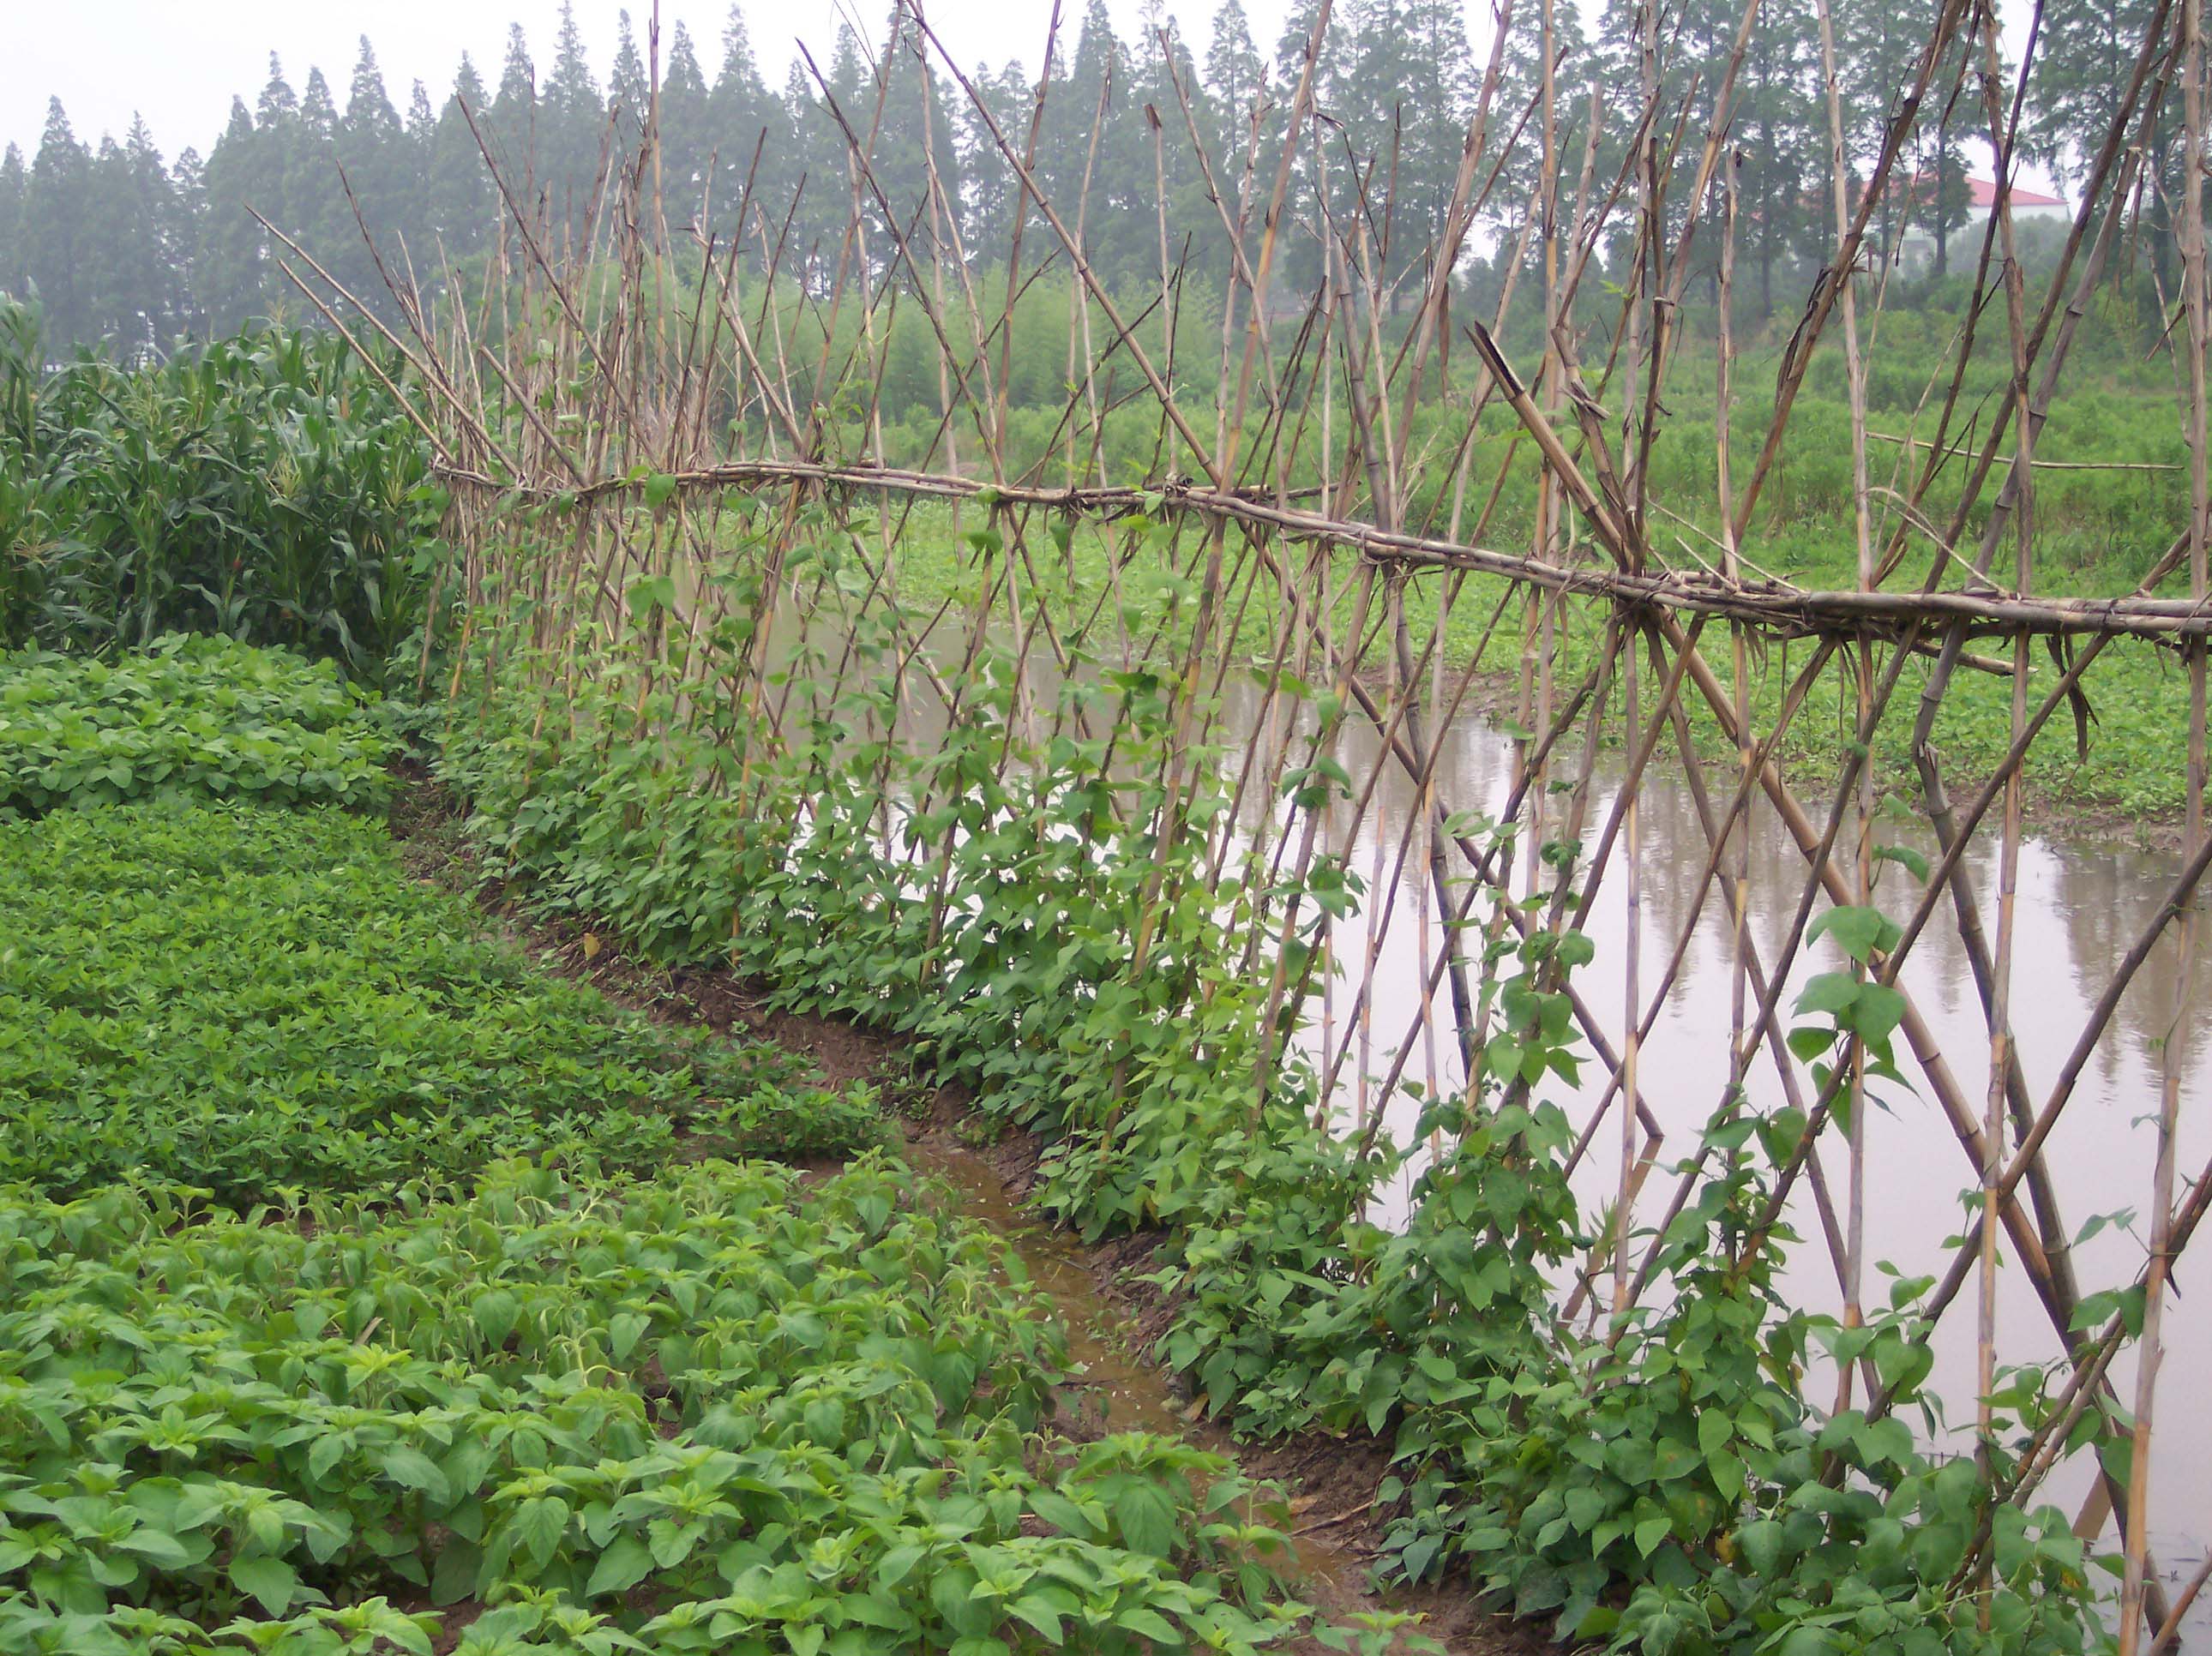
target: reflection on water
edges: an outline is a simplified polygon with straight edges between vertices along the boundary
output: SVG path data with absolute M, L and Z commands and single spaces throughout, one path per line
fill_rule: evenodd
M 1636 1208 L 1639 1223 L 1655 1222 L 1673 1186 L 1667 1168 L 1690 1153 L 1728 1083 L 1732 980 L 1731 931 L 1717 881 L 1698 901 L 1710 849 L 1694 796 L 1677 770 L 1655 761 L 1639 790 L 1643 1013 L 1686 929 L 1683 955 L 1642 1052 L 1640 1091 L 1666 1139 Z M 1336 805 L 1325 842 L 1371 883 L 1364 904 L 1333 927 L 1334 984 L 1310 999 L 1299 1042 L 1321 1066 L 1352 1041 L 1336 1102 L 1349 1129 L 1419 1022 L 1425 980 L 1440 937 L 1420 836 L 1401 863 L 1401 835 L 1419 805 L 1403 768 L 1391 764 L 1349 840 L 1350 809 Z M 2033 836 L 2021 851 L 2011 994 L 2018 1054 L 2032 1104 L 2039 1109 L 2122 958 L 2157 914 L 2179 866 L 2174 855 Z M 2133 1282 L 2144 1260 L 2143 1226 L 2131 1218 L 2151 1189 L 2161 1040 L 2172 1019 L 2178 964 L 2169 943 L 2137 971 L 2045 1145 L 2051 1184 L 2069 1234 L 2096 1216 L 2125 1215 L 2073 1251 L 2083 1291 Z M 1914 1090 L 1880 1087 L 1864 1131 L 1865 1297 L 1887 1299 L 1881 1261 L 1911 1277 L 1945 1272 L 1979 1175 L 1923 1082 Z M 2168 1578 L 2185 1577 L 2212 1540 L 2212 1424 L 2188 1406 L 2190 1382 L 2212 1370 L 2212 1319 L 2179 1296 L 2169 1317 L 2152 1507 L 2154 1550 Z M 1966 949 L 1948 898 L 1936 910 L 1900 976 L 1975 1118 L 1986 1095 L 1989 1035 Z M 1749 850 L 1749 930 L 1763 968 L 1778 960 L 1808 879 L 1807 862 L 1763 797 L 1754 798 Z M 1440 735 L 1437 794 L 1449 812 L 1497 812 L 1509 798 L 1514 759 L 1510 738 L 1481 717 L 1461 716 Z M 1577 985 L 1617 1051 L 1626 1027 L 1627 912 L 1618 849 L 1584 925 L 1597 949 Z M 1950 1405 L 1939 1446 L 1969 1443 L 1977 1367 L 1972 1281 L 1935 1331 L 1932 1389 Z M 1285 743 L 1302 765 L 1315 727 L 1247 684 L 1228 686 L 1217 737 L 1240 767 L 1247 738 L 1266 721 L 1255 778 Z M 1838 1271 L 1806 1182 L 1798 1183 L 1790 1218 L 1801 1239 L 1780 1275 L 1785 1293 L 1812 1311 L 1840 1312 Z M 1997 1351 L 2002 1364 L 2054 1362 L 2063 1348 L 2022 1271 L 2000 1272 Z M 1446 994 L 1437 992 L 1437 1028 L 1406 1055 L 1404 1079 L 1430 1089 L 1462 1084 Z M 2209 1043 L 2195 1043 L 2186 1067 L 2179 1154 L 2185 1175 L 2204 1165 L 2212 1136 L 2203 1107 Z M 1587 1212 L 1611 1201 L 1618 1186 L 1613 1116 L 1574 1179 Z M 1622 759 L 1600 755 L 1583 825 L 1586 852 L 1612 812 L 1623 779 Z M 1340 726 L 1333 755 L 1359 786 L 1374 772 L 1381 743 L 1356 717 Z M 942 732 L 944 707 L 920 688 L 908 699 L 901 737 L 926 751 Z M 1963 859 L 1991 929 L 1998 846 L 1985 828 Z M 1883 862 L 1873 902 L 1901 923 L 1920 897 L 1914 875 Z M 1579 1089 L 1553 1082 L 1553 1095 L 1580 1127 L 1606 1089 L 1604 1066 L 1586 1064 Z M 1237 832 L 1280 834 L 1279 804 L 1256 781 L 1242 794 Z M 2047 1479 L 2039 1497 L 2079 1508 L 2094 1471 L 2077 1458 Z M 1784 1013 L 1807 978 L 1844 962 L 1822 942 L 1799 952 L 1788 975 Z M 1937 858 L 1932 833 L 1918 823 L 1880 823 L 1875 839 Z M 1820 1148 L 1833 1194 L 1843 1201 L 1850 1150 L 1832 1125 Z M 1783 1102 L 1778 1074 L 1763 1054 L 1747 1081 L 1753 1109 Z M 1419 1105 L 1401 1092 L 1387 1102 L 1383 1129 L 1409 1134 Z M 1708 770 L 1709 804 L 1725 810 L 1736 779 L 1732 764 Z M 1055 687 L 1032 654 L 1028 707 L 1049 711 Z M 1364 1048 L 1347 1016 L 1364 980 L 1370 1004 Z M 2185 1623 L 2201 1649 L 2212 1634 L 2212 1599 Z M 2186 1004 L 2204 1004 L 2212 960 L 2201 960 Z M 2111 1370 L 2119 1397 L 2132 1398 L 2131 1353 Z M 1572 771 L 1580 738 L 1554 754 L 1554 770 Z M 1401 870 L 1394 904 L 1375 872 Z M 2195 1283 L 2185 1259 L 2175 1286 L 2185 1295 Z M 1917 1076 L 1900 1034 L 1899 1067 Z M 1392 1197 L 1402 1215 L 1410 1174 Z
M 1682 962 L 1642 1051 L 1640 1089 L 1665 1135 L 1661 1169 L 1690 1152 L 1729 1081 L 1732 931 L 1717 883 L 1692 918 L 1711 849 L 1691 789 L 1655 762 L 1640 791 L 1644 1011 L 1685 927 L 1691 929 Z M 2021 849 L 2012 992 L 2018 1052 L 2031 1100 L 2039 1109 L 2124 956 L 2157 914 L 2179 868 L 2175 855 L 2035 836 Z M 2167 943 L 2138 970 L 2050 1137 L 2045 1152 L 2060 1213 L 2071 1233 L 2096 1216 L 2140 1211 L 2152 1186 L 2162 1038 L 2172 1022 L 2179 961 Z M 1899 1064 L 1918 1090 L 1881 1088 L 1865 1128 L 1865 1256 L 1913 1276 L 1943 1273 L 1979 1174 L 1899 1039 Z M 2153 1504 L 2155 1550 L 2167 1574 L 2185 1574 L 2212 1539 L 2212 1424 L 2187 1405 L 2190 1382 L 2212 1370 L 2212 1320 L 2183 1298 L 2168 1318 Z M 1899 980 L 1929 1027 L 1969 1107 L 1978 1118 L 1989 1077 L 1987 1025 L 1954 908 L 1944 901 L 1916 944 Z M 1439 931 L 1431 919 L 1425 952 L 1416 919 L 1429 898 L 1425 844 L 1417 838 L 1375 953 L 1372 1070 L 1384 1071 L 1414 1019 Z M 1777 961 L 1808 877 L 1806 859 L 1762 797 L 1755 804 L 1750 852 L 1750 930 L 1763 967 Z M 1441 737 L 1438 794 L 1452 810 L 1502 810 L 1510 792 L 1511 740 L 1480 717 L 1462 717 Z M 1617 1050 L 1626 1025 L 1627 907 L 1618 849 L 1585 925 L 1597 950 L 1577 985 Z M 1976 1358 L 1972 1283 L 1936 1331 L 1933 1387 L 1949 1401 L 1954 1443 L 1972 1422 Z M 1793 1198 L 1799 1242 L 1782 1275 L 1786 1292 L 1808 1308 L 1839 1313 L 1843 1296 L 1809 1193 L 1802 1180 Z M 2063 1345 L 2022 1271 L 2000 1273 L 1998 1352 L 2006 1364 L 2055 1361 Z M 1403 770 L 1393 765 L 1352 841 L 1354 866 L 1369 874 L 1381 834 L 1388 869 L 1418 801 Z M 2141 1222 L 2112 1223 L 2074 1250 L 2083 1290 L 2133 1281 L 2146 1256 Z M 2203 1166 L 2212 1139 L 2203 1105 L 2208 1044 L 2193 1044 L 2185 1080 L 2179 1162 L 2185 1173 Z M 1352 1002 L 1369 943 L 1366 908 L 1337 927 L 1336 1016 Z M 1607 754 L 1596 763 L 1583 842 L 1592 850 L 1623 782 L 1623 757 Z M 1454 1042 L 1441 1036 L 1408 1056 L 1407 1078 L 1452 1089 L 1462 1083 Z M 1618 1161 L 1608 1148 L 1583 1160 L 1574 1181 L 1589 1211 L 1616 1194 Z M 1911 916 L 1921 889 L 1902 865 L 1885 862 L 1873 901 L 1900 922 Z M 1993 926 L 1997 844 L 1987 831 L 1965 856 L 1987 926 Z M 1579 1127 L 1606 1089 L 1604 1067 L 1588 1064 L 1578 1089 L 1555 1082 L 1553 1095 Z M 1354 778 L 1364 779 L 1380 749 L 1372 728 L 1346 724 L 1335 755 Z M 1807 978 L 1844 962 L 1825 941 L 1801 952 L 1790 974 L 1784 1008 Z M 2043 1494 L 2075 1509 L 2089 1489 L 2091 1468 L 2074 1464 L 2051 1477 Z M 1316 1059 L 1344 1037 L 1316 999 L 1301 1040 Z M 1877 842 L 1908 845 L 1936 861 L 1933 833 L 1918 824 L 1880 824 Z M 1783 1102 L 1776 1071 L 1763 1056 L 1747 1081 L 1753 1109 Z M 1656 1222 L 1673 1181 L 1656 1170 L 1637 1206 L 1640 1222 Z M 1821 1149 L 1839 1202 L 1849 1150 L 1832 1126 Z M 1732 766 L 1708 774 L 1709 803 L 1724 811 L 1736 778 Z M 1386 1125 L 1409 1132 L 1418 1103 L 1395 1099 Z M 2200 956 L 2188 1004 L 2203 1005 L 2212 965 Z M 1259 716 L 1256 691 L 1231 704 L 1231 724 Z M 2120 1397 L 2132 1398 L 2132 1356 L 2112 1371 Z M 2212 1632 L 2212 1604 L 2187 1623 L 2200 1635 Z M 1886 1299 L 1887 1281 L 1869 1270 L 1866 1297 Z M 2185 1295 L 2193 1282 L 2185 1259 L 2176 1283 Z

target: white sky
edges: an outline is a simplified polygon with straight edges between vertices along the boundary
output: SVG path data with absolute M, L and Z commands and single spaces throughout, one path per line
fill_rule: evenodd
M 234 94 L 253 103 L 275 50 L 295 92 L 319 65 L 342 108 L 362 33 L 369 36 L 394 106 L 404 115 L 411 82 L 420 78 L 440 106 L 465 51 L 488 86 L 496 84 L 510 21 L 523 24 L 541 79 L 551 66 L 560 0 L 0 0 L 0 143 L 35 153 L 50 96 L 60 96 L 79 140 L 93 144 L 106 132 L 120 138 L 141 112 L 167 159 L 190 145 L 205 155 L 225 123 Z M 1032 69 L 1041 56 L 1050 0 L 928 0 L 925 13 L 964 68 L 1018 58 Z M 801 35 L 822 55 L 842 17 L 855 16 L 872 37 L 880 32 L 890 0 L 744 0 L 750 34 L 765 79 L 779 88 Z M 710 82 L 719 65 L 729 0 L 660 0 L 664 46 L 678 19 L 687 23 Z M 604 85 L 615 49 L 622 0 L 575 0 L 575 14 L 595 75 Z M 1261 54 L 1270 57 L 1293 0 L 1243 0 Z M 1203 53 L 1217 0 L 1164 0 L 1194 52 Z M 1136 38 L 1147 0 L 1107 0 L 1123 39 Z M 2000 0 L 2008 52 L 2019 49 L 2024 0 Z M 1489 0 L 1466 0 L 1478 43 L 1486 39 Z M 626 0 L 641 45 L 654 0 Z M 2024 165 L 2019 180 L 2031 189 L 2054 187 L 2044 171 Z M 1063 0 L 1065 28 L 1075 27 L 1084 0 Z
M 496 82 L 510 21 L 523 24 L 541 79 L 551 64 L 559 0 L 9 0 L 0 7 L 0 141 L 34 153 L 51 95 L 61 97 L 78 139 L 94 143 L 104 130 L 120 138 L 139 112 L 167 158 L 189 144 L 204 155 L 224 124 L 234 93 L 252 101 L 267 77 L 267 55 L 276 50 L 295 92 L 319 65 L 342 107 L 362 33 L 369 36 L 394 105 L 404 114 L 411 82 L 419 77 L 439 105 L 465 50 L 489 86 Z M 1032 66 L 1039 58 L 1049 10 L 1048 0 L 936 0 L 924 10 L 964 67 L 1018 57 Z M 828 0 L 795 5 L 748 0 L 744 10 L 756 53 L 771 87 L 780 88 L 795 38 L 803 35 L 821 56 L 844 13 Z M 617 38 L 617 11 L 626 3 L 641 46 L 653 0 L 576 0 L 575 13 L 596 75 L 604 84 Z M 678 18 L 687 23 L 710 82 L 718 68 L 729 0 L 662 0 L 663 48 Z M 1245 0 L 1262 52 L 1269 52 L 1288 9 L 1288 0 Z M 1215 0 L 1168 4 L 1194 49 L 1202 50 Z M 1125 39 L 1137 33 L 1142 0 L 1109 0 L 1109 10 Z M 874 34 L 890 9 L 884 0 L 844 0 Z M 1080 17 L 1080 0 L 1066 0 L 1066 27 Z

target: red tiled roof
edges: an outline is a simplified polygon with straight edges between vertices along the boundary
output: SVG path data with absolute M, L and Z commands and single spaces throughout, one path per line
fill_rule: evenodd
M 2009 191 L 2010 204 L 2014 208 L 2066 205 L 2060 198 L 2028 190 L 2015 183 Z M 1971 178 L 1967 180 L 1972 204 L 1978 209 L 1994 209 L 1996 199 L 1996 186 L 1993 181 L 1978 178 Z

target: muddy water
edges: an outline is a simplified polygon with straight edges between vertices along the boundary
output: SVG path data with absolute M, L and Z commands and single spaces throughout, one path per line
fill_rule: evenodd
M 1643 1009 L 1686 928 L 1688 951 L 1641 1053 L 1641 1088 L 1667 1138 L 1635 1210 L 1639 1222 L 1655 1224 L 1675 1182 L 1665 1169 L 1689 1153 L 1727 1084 L 1732 978 L 1730 931 L 1718 890 L 1696 901 L 1710 847 L 1688 786 L 1655 764 L 1640 787 Z M 2179 866 L 2177 855 L 2035 834 L 2021 848 L 2012 993 L 2020 1060 L 2039 1108 L 2122 958 L 2156 913 Z M 2178 961 L 2169 942 L 2140 969 L 2076 1084 L 2045 1150 L 2060 1210 L 2070 1233 L 2100 1216 L 2141 1214 L 2151 1186 L 2163 1042 L 2176 1017 Z M 1888 1295 L 1883 1261 L 1907 1277 L 1944 1273 L 1978 1175 L 1899 1036 L 1899 1063 L 1917 1090 L 1883 1086 L 1863 1131 L 1864 1297 L 1879 1306 Z M 2199 1303 L 2206 1268 L 2185 1256 L 2168 1316 L 2152 1510 L 2154 1550 L 2165 1576 L 2185 1579 L 2212 1538 L 2212 1423 L 2195 1398 L 2212 1364 L 2212 1311 Z M 1953 908 L 1945 901 L 1908 958 L 1900 979 L 1940 1046 L 1971 1112 L 1981 1115 L 1989 1077 L 1987 1024 Z M 1388 927 L 1374 943 L 1370 1071 L 1381 1077 L 1415 1021 L 1438 929 L 1419 927 L 1429 892 L 1418 837 Z M 1751 929 L 1764 967 L 1777 961 L 1808 873 L 1807 860 L 1762 798 L 1751 834 Z M 1440 794 L 1451 810 L 1496 810 L 1509 795 L 1513 760 L 1510 739 L 1481 717 L 1462 718 L 1443 734 Z M 1619 850 L 1586 926 L 1597 949 L 1578 986 L 1617 1049 L 1625 1027 L 1629 919 Z M 1948 1403 L 1948 1419 L 1925 1423 L 1931 1441 L 1953 1447 L 1970 1441 L 1978 1372 L 1972 1283 L 1936 1331 L 1933 1389 Z M 2179 1165 L 2188 1177 L 2212 1154 L 2212 1042 L 2196 1038 L 2201 1008 L 2212 1004 L 2212 963 L 2199 961 L 2177 1033 L 2185 1046 Z M 1811 1309 L 1840 1311 L 1839 1275 L 1811 1198 L 1801 1183 L 1784 1291 Z M 2001 1364 L 2051 1362 L 2063 1348 L 2021 1271 L 2000 1272 L 1997 1346 Z M 2082 1291 L 2131 1282 L 2145 1259 L 2144 1225 L 2132 1217 L 2111 1223 L 2074 1250 Z M 1350 844 L 1354 865 L 1367 877 L 1380 837 L 1387 869 L 1415 798 L 1395 769 Z M 1600 1126 L 1574 1182 L 1589 1213 L 1615 1196 L 1621 1156 L 1617 1109 Z M 1381 886 L 1334 939 L 1342 969 L 1328 998 L 1338 1017 L 1354 1002 Z M 1438 1038 L 1415 1041 L 1406 1074 L 1425 1085 L 1461 1085 L 1447 1001 L 1437 993 Z M 1620 757 L 1597 763 L 1583 843 L 1592 849 L 1624 780 Z M 1964 858 L 1992 929 L 1998 846 L 1985 832 Z M 1911 875 L 1887 864 L 1872 901 L 1896 919 L 1908 919 L 1920 892 Z M 1607 1077 L 1591 1063 L 1579 1088 L 1554 1087 L 1553 1095 L 1579 1128 L 1597 1105 Z M 1832 1126 L 1820 1149 L 1838 1207 L 1845 1204 L 1853 1168 L 1848 1146 Z M 1377 748 L 1371 731 L 1348 727 L 1336 755 L 1355 779 L 1366 775 Z M 2063 1466 L 2043 1491 L 2074 1513 L 2091 1488 L 2090 1467 Z M 1316 998 L 1301 1041 L 1317 1058 L 1346 1036 Z M 1806 979 L 1844 962 L 1825 943 L 1804 952 L 1790 974 L 1785 1010 Z M 1875 843 L 1907 845 L 1936 861 L 1932 835 L 1915 824 L 1881 824 Z M 1784 1101 L 1772 1065 L 1763 1059 L 1748 1081 L 1755 1109 Z M 1373 1102 L 1355 1079 L 1341 1086 L 1338 1107 L 1349 1127 Z M 1404 1140 L 1419 1106 L 1401 1096 L 1386 1105 L 1385 1125 Z M 2212 1651 L 2212 1603 L 2190 1616 L 2191 1647 Z M 2132 1398 L 2134 1363 L 2126 1357 L 2112 1371 L 2121 1398 Z M 1231 709 L 1248 729 L 1259 708 L 1254 696 Z M 1811 1395 L 1826 1396 L 1834 1380 L 1815 1378 Z M 1732 766 L 1708 786 L 1732 787 Z

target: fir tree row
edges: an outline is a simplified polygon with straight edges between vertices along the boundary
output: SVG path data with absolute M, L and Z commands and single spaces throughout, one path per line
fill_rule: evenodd
M 903 237 L 989 265 L 1003 259 L 1019 193 L 991 129 L 1033 157 L 1036 174 L 1109 282 L 1158 286 L 1162 257 L 1217 280 L 1227 265 L 1221 215 L 1208 194 L 1267 196 L 1313 11 L 1300 5 L 1269 52 L 1255 42 L 1240 0 L 1219 0 L 1200 58 L 1158 0 L 1133 39 L 1116 34 L 1102 0 L 1090 0 L 1079 24 L 1056 43 L 1043 118 L 1031 139 L 1035 71 L 1015 59 L 970 70 L 973 100 L 899 15 L 872 45 L 842 27 L 825 58 L 799 54 L 779 88 L 766 81 L 741 10 L 732 8 L 712 70 L 684 26 L 675 26 L 655 78 L 627 13 L 605 79 L 594 70 L 568 9 L 544 67 L 517 25 L 492 83 L 465 57 L 441 101 L 418 82 L 398 107 L 365 36 L 342 98 L 318 68 L 295 92 L 277 59 L 252 103 L 238 96 L 211 150 L 166 160 L 143 122 L 88 146 L 54 100 L 34 155 L 10 146 L 0 163 L 0 291 L 38 296 L 52 348 L 94 342 L 129 354 L 228 330 L 276 309 L 302 312 L 251 209 L 289 232 L 364 298 L 384 292 L 355 215 L 424 281 L 483 253 L 506 210 L 483 151 L 556 230 L 581 227 L 608 161 L 631 152 L 656 96 L 662 147 L 658 203 L 675 240 L 738 238 L 744 258 L 819 280 L 836 267 L 857 192 L 874 226 L 868 254 L 881 267 Z M 1457 0 L 1346 0 L 1335 6 L 1316 84 L 1313 141 L 1301 145 L 1292 216 L 1276 266 L 1288 291 L 1309 290 L 1323 277 L 1320 203 L 1340 234 L 1364 215 L 1375 258 L 1413 282 L 1446 213 L 1491 58 Z M 1504 157 L 1467 262 L 1540 257 L 1541 236 L 1519 237 L 1553 154 L 1551 217 L 1570 210 L 1595 108 L 1599 187 L 1618 171 L 1638 111 L 1640 64 L 1632 0 L 1513 0 L 1489 118 L 1489 147 Z M 1831 239 L 1827 118 L 1814 0 L 1765 0 L 1735 98 L 1744 295 L 1760 313 L 1796 308 L 1796 283 Z M 2065 178 L 2099 143 L 2148 0 L 2083 0 L 2045 28 L 2024 125 L 2027 153 Z M 1855 168 L 1869 167 L 1927 30 L 1888 0 L 1835 0 L 1833 16 L 1847 152 Z M 1967 173 L 1990 170 L 1971 64 L 1945 76 L 1966 88 L 1922 124 L 1906 157 L 1942 264 L 1948 232 L 1964 218 Z M 1741 13 L 1733 0 L 1688 0 L 1667 9 L 1661 58 L 1662 128 L 1700 131 Z M 872 146 L 876 187 L 860 191 L 848 161 L 847 127 Z M 2152 141 L 2170 172 L 2179 110 L 2169 110 Z

